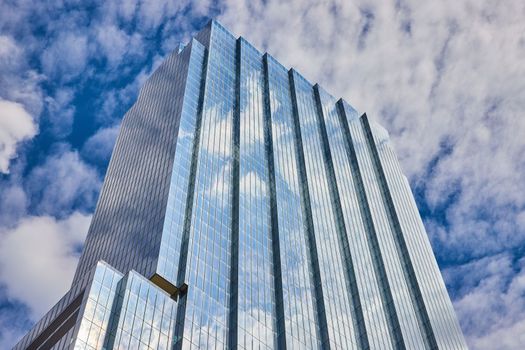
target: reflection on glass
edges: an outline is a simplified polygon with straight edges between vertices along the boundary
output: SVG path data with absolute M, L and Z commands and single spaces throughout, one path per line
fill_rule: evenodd
M 78 331 L 74 346 L 74 350 L 117 349 L 143 348 L 168 349 L 172 341 L 172 329 L 174 325 L 176 303 L 168 294 L 133 270 L 124 276 L 105 263 L 99 262 L 96 267 L 95 274 L 90 286 L 82 317 L 79 321 Z
M 369 243 L 366 225 L 366 215 L 363 214 L 365 203 L 360 203 L 363 199 L 358 196 L 359 188 L 356 179 L 355 170 L 351 166 L 351 151 L 344 134 L 345 130 L 338 111 L 335 99 L 320 88 L 320 93 L 326 129 L 336 180 L 339 190 L 339 198 L 346 229 L 346 235 L 348 240 L 355 269 L 355 275 L 369 343 L 372 348 L 388 349 L 392 347 L 392 340 L 387 319 L 388 311 L 385 306 L 386 300 L 382 296 L 381 290 L 382 286 L 378 284 L 378 275 L 374 269 L 374 263 L 371 251 L 374 247 Z M 350 118 L 357 117 L 357 113 L 349 106 L 348 113 Z
M 323 160 L 321 136 L 317 119 L 317 108 L 315 101 L 313 88 L 304 78 L 294 71 L 293 73 L 298 109 L 298 115 L 305 161 L 306 179 L 310 196 L 310 204 L 319 261 L 320 276 L 323 283 L 323 295 L 325 299 L 326 315 L 328 326 L 330 347 L 350 349 L 357 347 L 356 334 L 351 314 L 351 294 L 345 283 L 345 267 L 342 254 L 335 219 L 333 205 L 328 184 L 328 175 L 326 171 L 326 166 Z
M 242 349 L 275 349 L 274 340 L 276 336 L 275 323 L 275 315 L 272 254 L 270 223 L 270 202 L 268 192 L 268 176 L 264 140 L 264 95 L 263 66 L 262 55 L 243 39 L 240 39 L 240 82 L 239 121 L 240 125 L 239 160 L 239 249 L 238 300 L 238 346 Z
M 195 140 L 199 106 L 199 101 L 203 68 L 205 49 L 198 41 L 194 40 L 186 46 L 180 55 L 180 60 L 189 60 L 186 82 L 183 99 L 181 98 L 182 107 L 170 185 L 159 257 L 158 267 L 156 272 L 171 283 L 178 286 L 177 275 L 180 262 L 180 254 L 184 237 L 183 233 L 188 196 L 192 190 L 190 186 L 192 153 Z
M 230 275 L 232 220 L 231 205 L 233 115 L 235 95 L 235 61 L 236 39 L 220 26 L 216 25 L 211 28 L 211 39 L 209 48 L 203 107 L 198 160 L 195 178 L 194 196 L 188 250 L 188 261 L 186 269 L 186 280 L 189 287 L 186 303 L 183 348 L 226 348 L 227 344 L 230 295 Z

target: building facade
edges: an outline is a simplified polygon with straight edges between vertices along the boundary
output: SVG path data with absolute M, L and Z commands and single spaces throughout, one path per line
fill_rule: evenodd
M 337 100 L 317 85 L 313 85 L 293 69 L 286 69 L 270 55 L 261 53 L 243 38 L 237 38 L 213 20 L 184 47 L 170 55 L 146 82 L 137 100 L 124 117 L 71 289 L 14 348 L 19 349 L 182 349 L 208 348 L 271 349 L 465 349 L 466 345 L 407 180 L 401 170 L 386 131 L 341 99 Z

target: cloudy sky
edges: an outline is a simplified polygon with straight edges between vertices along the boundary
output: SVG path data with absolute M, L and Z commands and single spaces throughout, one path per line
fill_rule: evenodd
M 290 67 L 294 67 L 312 82 L 318 82 L 335 96 L 341 96 L 389 130 L 405 173 L 409 178 L 468 343 L 472 349 L 522 349 L 525 344 L 525 115 L 525 4 L 522 0 L 492 1 L 345 1 L 337 2 L 228 0 L 216 2 L 200 1 L 48 1 L 0 1 L 0 348 L 9 348 L 69 287 L 123 113 L 129 108 L 145 80 L 168 53 L 187 40 L 212 17 Z

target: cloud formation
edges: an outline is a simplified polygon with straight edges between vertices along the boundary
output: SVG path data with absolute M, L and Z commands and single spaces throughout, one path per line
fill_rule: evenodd
M 18 103 L 0 99 L 0 173 L 9 173 L 9 166 L 10 160 L 16 156 L 16 148 L 19 143 L 33 137 L 37 131 L 37 127 L 34 123 L 32 118 L 29 113 L 25 110 L 24 106 Z
M 460 296 L 456 299 L 455 306 L 465 329 L 470 330 L 470 346 L 475 349 L 520 349 L 525 343 L 525 321 L 523 316 L 525 312 L 525 300 L 523 296 L 525 292 L 525 258 L 514 261 L 509 254 L 505 253 L 481 259 L 458 267 L 445 270 L 445 276 L 449 285 L 457 285 Z
M 99 129 L 96 134 L 90 137 L 85 143 L 82 149 L 82 153 L 86 159 L 90 160 L 94 162 L 109 162 L 110 156 L 117 138 L 120 125 L 120 123 L 111 127 Z
M 78 260 L 79 250 L 84 240 L 92 216 L 76 212 L 62 221 L 49 216 L 42 216 L 38 217 L 30 216 L 25 218 L 14 228 L 0 233 L 2 238 L 0 242 L 0 279 L 6 287 L 7 298 L 22 302 L 30 308 L 32 321 L 36 321 L 55 304 L 69 287 Z
M 95 169 L 87 165 L 80 157 L 77 151 L 64 150 L 66 151 L 59 150 L 57 154 L 49 156 L 44 164 L 35 167 L 27 177 L 26 186 L 28 191 L 32 196 L 32 202 L 35 213 L 52 215 L 57 217 L 61 217 L 72 212 L 72 208 L 83 209 L 91 209 L 96 201 L 101 182 Z

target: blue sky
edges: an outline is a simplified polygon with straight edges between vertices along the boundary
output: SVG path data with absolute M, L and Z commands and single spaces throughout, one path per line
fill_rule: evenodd
M 371 1 L 312 2 L 308 1 L 184 1 L 37 1 L 0 1 L 0 348 L 8 348 L 59 299 L 69 286 L 96 201 L 122 115 L 131 106 L 143 82 L 168 53 L 187 40 L 214 16 L 234 33 L 240 35 L 337 96 L 341 96 L 388 129 L 402 165 L 412 185 L 433 246 L 469 345 L 474 349 L 521 349 L 525 344 L 525 120 L 525 20 L 525 6 L 522 1 L 447 1 L 438 2 L 398 1 L 386 3 Z

